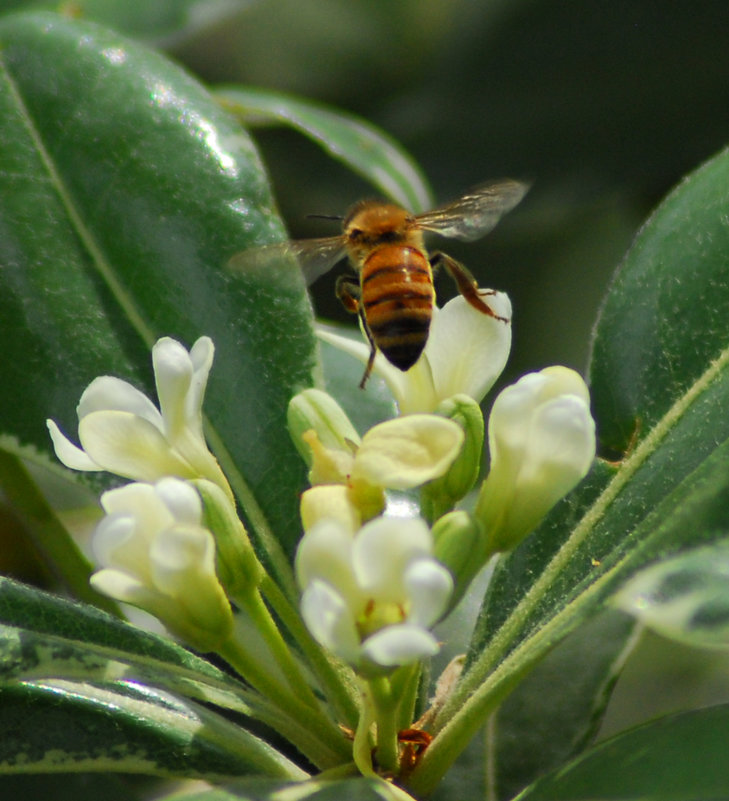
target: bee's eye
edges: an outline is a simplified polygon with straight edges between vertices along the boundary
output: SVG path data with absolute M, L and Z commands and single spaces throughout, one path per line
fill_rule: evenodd
M 361 239 L 363 235 L 362 229 L 356 228 L 351 228 L 347 233 L 347 235 L 350 240 L 354 240 Z

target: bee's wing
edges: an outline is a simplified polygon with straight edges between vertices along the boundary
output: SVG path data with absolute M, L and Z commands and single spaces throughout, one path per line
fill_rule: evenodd
M 478 239 L 493 229 L 503 215 L 515 207 L 528 191 L 529 185 L 512 179 L 505 179 L 484 184 L 476 187 L 459 199 L 443 207 L 416 216 L 415 220 L 418 227 L 444 236 L 467 241 Z
M 296 240 L 247 249 L 234 255 L 228 263 L 228 269 L 241 274 L 253 270 L 262 271 L 279 266 L 292 257 L 297 261 L 303 272 L 306 282 L 310 284 L 333 267 L 345 254 L 345 250 L 343 236 Z

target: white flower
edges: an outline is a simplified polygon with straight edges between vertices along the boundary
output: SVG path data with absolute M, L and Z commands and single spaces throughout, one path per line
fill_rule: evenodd
M 215 543 L 212 533 L 202 525 L 202 504 L 198 493 L 185 482 L 175 478 L 164 478 L 156 484 L 134 483 L 104 493 L 100 499 L 106 515 L 98 525 L 92 540 L 93 553 L 101 569 L 92 575 L 91 582 L 95 589 L 117 600 L 137 606 L 156 616 L 172 631 L 202 650 L 213 650 L 228 637 L 232 629 L 232 615 L 229 603 L 216 575 L 215 564 Z
M 501 373 L 506 363 L 511 345 L 511 325 L 479 312 L 460 295 L 449 301 L 442 309 L 435 308 L 428 339 L 422 356 L 410 370 L 404 372 L 397 369 L 378 353 L 374 363 L 374 370 L 384 378 L 397 403 L 400 413 L 431 412 L 444 400 L 458 394 L 465 394 L 480 402 Z M 369 345 L 343 337 L 325 327 L 317 326 L 317 334 L 320 339 L 352 355 L 366 364 L 369 354 Z M 487 302 L 497 315 L 511 319 L 511 305 L 507 294 L 496 292 L 486 296 Z
M 156 408 L 147 396 L 127 382 L 111 376 L 97 377 L 85 390 L 78 405 L 80 448 L 73 444 L 51 419 L 47 423 L 56 453 L 61 462 L 71 469 L 89 471 L 105 470 L 135 480 L 154 481 L 167 475 L 189 478 L 206 477 L 231 492 L 217 462 L 205 443 L 202 424 L 202 403 L 208 376 L 213 361 L 214 345 L 208 337 L 200 337 L 189 352 L 175 340 L 165 337 L 154 345 L 152 353 L 155 378 L 160 407 Z
M 515 384 L 502 391 L 494 403 L 488 425 L 491 466 L 478 498 L 475 514 L 484 526 L 493 550 L 504 550 L 513 547 L 532 530 L 551 507 L 574 487 L 588 472 L 595 455 L 595 425 L 589 410 L 589 392 L 582 378 L 573 370 L 557 366 L 524 376 Z
M 438 642 L 429 629 L 445 611 L 453 586 L 451 574 L 432 557 L 432 535 L 423 520 L 378 517 L 353 534 L 336 520 L 323 520 L 306 533 L 299 546 L 296 558 L 296 574 L 303 591 L 301 602 L 302 615 L 313 636 L 323 645 L 352 665 L 364 671 L 396 667 L 434 654 L 439 650 Z
M 349 516 L 356 528 L 360 522 L 380 513 L 384 505 L 384 489 L 403 490 L 416 487 L 443 475 L 457 457 L 464 440 L 464 432 L 457 423 L 437 415 L 413 414 L 380 423 L 367 431 L 358 447 L 351 442 L 352 451 L 324 447 L 313 429 L 302 437 L 312 450 L 311 482 L 318 485 L 304 493 L 302 500 L 302 516 L 308 528 L 321 518 L 331 516 L 341 520 Z

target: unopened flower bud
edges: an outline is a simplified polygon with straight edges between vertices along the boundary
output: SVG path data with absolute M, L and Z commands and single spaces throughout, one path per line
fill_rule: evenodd
M 515 384 L 505 389 L 496 399 L 489 420 L 490 471 L 481 489 L 474 513 L 488 535 L 490 552 L 509 550 L 517 545 L 541 520 L 545 514 L 587 474 L 595 454 L 595 424 L 590 414 L 588 389 L 579 374 L 565 367 L 551 367 L 523 377 Z
M 216 544 L 216 569 L 220 582 L 230 596 L 234 597 L 250 592 L 258 587 L 264 575 L 263 568 L 256 555 L 245 528 L 231 502 L 218 486 L 207 480 L 191 481 L 200 495 L 203 503 L 203 523 L 213 534 Z
M 303 527 L 306 532 L 322 520 L 334 520 L 353 534 L 359 529 L 362 523 L 361 513 L 350 497 L 350 490 L 346 485 L 340 484 L 333 485 L 318 485 L 307 490 L 301 495 L 300 512 Z
M 484 533 L 474 518 L 465 511 L 458 510 L 449 513 L 440 518 L 433 527 L 432 532 L 434 540 L 434 555 L 437 560 L 448 568 L 454 579 L 455 588 L 451 603 L 452 608 L 463 595 L 471 581 L 483 566 L 487 557 L 484 545 Z
M 346 414 L 336 401 L 325 392 L 315 389 L 307 389 L 294 396 L 290 401 L 287 414 L 287 422 L 290 434 L 296 447 L 310 469 L 314 459 L 310 443 L 306 440 L 305 435 L 312 430 L 316 433 L 317 440 L 326 450 L 339 451 L 351 455 L 360 442 L 360 438 Z

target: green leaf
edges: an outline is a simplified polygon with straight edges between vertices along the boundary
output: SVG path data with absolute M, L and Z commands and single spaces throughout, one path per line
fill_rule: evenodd
M 224 266 L 235 252 L 282 236 L 262 166 L 248 137 L 199 84 L 160 55 L 93 24 L 41 13 L 6 17 L 0 24 L 0 134 L 4 143 L 4 167 L 0 180 L 0 283 L 0 332 L 5 343 L 2 360 L 5 379 L 0 390 L 0 418 L 6 431 L 46 451 L 50 447 L 43 419 L 52 415 L 70 435 L 75 431 L 75 404 L 86 385 L 98 374 L 116 374 L 151 392 L 150 346 L 161 335 L 171 335 L 189 346 L 202 334 L 212 335 L 217 351 L 205 404 L 210 440 L 259 536 L 275 533 L 291 548 L 298 537 L 297 498 L 305 474 L 284 427 L 287 402 L 294 390 L 311 384 L 314 355 L 310 305 L 297 270 L 231 276 Z
M 619 801 L 634 799 L 662 801 L 703 801 L 729 797 L 729 762 L 726 758 L 726 735 L 729 725 L 729 705 L 721 705 L 661 718 L 601 743 L 567 766 L 538 781 L 519 796 L 519 801 L 580 801 L 584 799 L 612 799 Z
M 309 137 L 336 158 L 376 187 L 386 196 L 413 212 L 422 212 L 432 206 L 432 194 L 419 167 L 397 142 L 370 123 L 352 114 L 290 95 L 257 88 L 236 86 L 219 89 L 216 94 L 224 106 L 237 113 L 248 126 L 287 125 Z
M 130 684 L 111 689 L 86 683 L 49 679 L 0 688 L 0 725 L 5 734 L 0 745 L 0 773 L 38 773 L 78 771 L 129 772 L 163 776 L 207 776 L 212 778 L 253 774 L 301 780 L 305 774 L 265 742 L 200 705 L 183 701 L 148 687 L 136 688 Z
M 84 799 L 104 799 L 104 801 L 144 801 L 150 797 L 150 783 L 160 783 L 159 779 L 146 779 L 141 781 L 139 776 L 125 776 L 121 774 L 98 774 L 79 773 L 65 775 L 60 783 L 57 774 L 16 775 L 4 775 L 2 781 L 4 799 L 17 799 L 22 798 L 32 800 L 47 798 L 52 798 L 56 801 L 80 801 Z
M 101 647 L 54 635 L 44 635 L 11 626 L 0 626 L 0 650 L 2 654 L 1 683 L 7 685 L 17 681 L 36 681 L 51 679 L 92 682 L 101 685 L 122 682 L 139 682 L 174 692 L 180 695 L 220 706 L 251 716 L 256 710 L 255 698 L 233 680 L 222 674 L 215 681 L 209 676 L 132 654 L 119 649 Z M 246 696 L 252 700 L 248 704 Z
M 634 627 L 632 621 L 624 615 L 614 613 L 602 616 L 574 632 L 548 654 L 505 701 L 499 709 L 487 728 L 487 744 L 495 771 L 488 779 L 498 798 L 510 799 L 537 777 L 555 769 L 580 752 L 596 733 L 601 721 L 614 684 L 635 640 L 631 635 Z
M 643 624 L 663 635 L 693 646 L 724 649 L 729 648 L 729 544 L 725 541 L 713 546 L 704 546 L 655 564 L 638 573 L 619 591 L 614 600 L 615 606 L 634 616 Z
M 139 629 L 91 606 L 69 601 L 4 577 L 0 577 L 0 623 L 29 632 L 56 636 L 73 641 L 125 653 L 128 660 L 133 654 L 150 661 L 165 664 L 168 670 L 178 669 L 212 682 L 231 682 L 227 676 L 208 662 L 168 639 Z
M 271 700 L 265 699 L 232 676 L 165 639 L 139 630 L 88 606 L 71 603 L 3 578 L 0 582 L 0 620 L 7 624 L 0 627 L 0 683 L 11 686 L 16 682 L 56 680 L 89 683 L 112 692 L 119 692 L 119 686 L 149 686 L 234 712 L 241 716 L 243 727 L 252 718 L 274 730 L 298 746 L 301 752 L 314 758 L 331 758 L 330 751 L 312 742 L 308 720 L 298 720 Z
M 643 439 L 676 402 L 700 381 L 708 365 L 722 353 L 729 341 L 729 228 L 725 215 L 729 194 L 729 151 L 723 151 L 679 184 L 646 223 L 625 258 L 609 292 L 596 329 L 590 371 L 591 387 L 601 444 L 622 454 L 637 439 Z
M 604 465 L 507 559 L 492 597 L 487 598 L 473 644 L 470 664 L 439 718 L 441 730 L 413 775 L 413 785 L 420 791 L 429 790 L 480 724 L 537 662 L 569 633 L 602 610 L 613 593 L 643 566 L 693 545 L 716 541 L 729 533 L 729 347 L 726 239 L 721 235 L 729 193 L 729 155 L 725 152 L 684 181 L 644 227 L 614 284 L 598 324 L 592 369 L 598 431 L 629 433 L 620 398 L 636 361 L 652 376 L 632 398 L 636 418 L 650 422 L 639 443 L 612 472 Z M 641 317 L 662 334 L 660 347 L 648 331 L 641 335 L 636 327 Z M 679 250 L 686 255 L 696 241 L 703 244 L 691 261 L 670 256 Z M 604 354 L 608 341 L 621 342 L 623 358 Z M 686 345 L 676 330 L 677 322 L 691 321 Z M 687 292 L 673 292 L 670 287 L 690 286 Z M 702 299 L 700 316 L 696 314 L 697 297 Z M 623 313 L 611 313 L 620 304 Z

